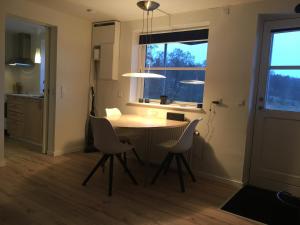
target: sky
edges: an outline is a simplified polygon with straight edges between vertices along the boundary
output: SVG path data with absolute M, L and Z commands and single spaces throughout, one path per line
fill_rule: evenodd
M 273 35 L 273 44 L 271 56 L 271 66 L 300 66 L 300 31 L 289 31 L 291 32 L 287 32 L 275 33 Z M 300 70 L 275 70 L 276 74 L 288 75 L 292 77 L 299 78 L 300 78 Z

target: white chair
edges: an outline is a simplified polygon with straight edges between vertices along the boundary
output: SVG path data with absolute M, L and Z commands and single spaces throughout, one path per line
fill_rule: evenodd
M 112 194 L 113 170 L 114 157 L 116 157 L 124 168 L 126 172 L 129 176 L 133 182 L 133 183 L 137 185 L 137 182 L 129 170 L 126 163 L 122 158 L 123 153 L 132 150 L 133 146 L 126 143 L 121 143 L 112 126 L 109 121 L 105 118 L 97 118 L 91 116 L 91 122 L 93 131 L 94 141 L 94 146 L 99 150 L 104 153 L 104 154 L 100 160 L 84 181 L 83 184 L 85 186 L 89 180 L 100 166 L 104 166 L 105 162 L 110 158 L 109 175 L 109 186 L 108 195 L 111 196 Z
M 121 117 L 122 115 L 121 111 L 117 108 L 106 108 L 105 111 L 106 111 L 106 115 L 108 118 Z
M 184 182 L 182 174 L 182 171 L 181 160 L 191 177 L 194 183 L 195 182 L 196 182 L 195 176 L 193 174 L 183 154 L 189 150 L 192 146 L 195 129 L 200 120 L 196 119 L 189 123 L 189 124 L 184 131 L 181 136 L 178 140 L 170 140 L 166 142 L 164 142 L 158 145 L 160 147 L 168 152 L 159 169 L 153 178 L 152 182 L 150 183 L 154 184 L 160 174 L 164 169 L 166 174 L 174 157 L 176 158 L 177 168 L 180 183 L 181 191 L 185 192 Z
M 125 143 L 132 144 L 130 138 L 130 137 L 134 137 L 135 135 L 129 132 L 123 132 L 125 131 L 120 132 L 120 129 L 117 129 L 116 131 L 119 138 L 121 142 Z M 117 118 L 122 116 L 122 115 L 121 111 L 117 108 L 107 108 L 105 109 L 106 113 L 106 117 L 109 118 Z M 144 165 L 143 161 L 141 159 L 137 153 L 134 147 L 133 146 L 132 151 L 137 159 L 140 163 L 142 165 Z M 123 155 L 124 159 L 124 160 L 127 164 L 126 153 L 126 151 Z

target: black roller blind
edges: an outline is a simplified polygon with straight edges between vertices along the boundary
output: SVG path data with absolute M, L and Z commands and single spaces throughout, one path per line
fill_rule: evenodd
M 157 43 L 162 43 L 177 42 L 196 41 L 207 40 L 209 35 L 209 30 L 207 29 L 202 29 L 200 30 L 179 31 L 175 32 L 160 33 L 140 35 L 139 40 L 139 44 L 144 45 L 142 44 Z
M 289 32 L 295 32 L 300 31 L 300 27 L 295 27 L 297 28 L 289 28 L 275 29 L 271 30 L 272 33 L 276 33 Z

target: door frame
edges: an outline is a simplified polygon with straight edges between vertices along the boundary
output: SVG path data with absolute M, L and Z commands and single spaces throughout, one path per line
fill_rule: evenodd
M 18 18 L 18 19 L 39 25 L 45 27 L 48 31 L 48 40 L 46 40 L 46 58 L 48 58 L 48 64 L 46 61 L 45 76 L 45 91 L 44 91 L 46 98 L 44 96 L 44 108 L 43 117 L 43 140 L 42 153 L 47 154 L 51 154 L 51 152 L 54 152 L 55 140 L 55 122 L 56 100 L 56 71 L 57 65 L 56 67 L 57 61 L 56 63 L 57 57 L 57 27 L 52 25 L 30 19 L 25 17 L 21 17 L 13 14 L 7 13 L 5 16 L 5 22 L 8 17 Z M 4 92 L 0 94 L 4 94 Z M 5 146 L 4 151 L 5 153 Z
M 57 27 L 51 26 L 47 26 L 49 31 L 48 39 L 48 58 L 50 62 L 46 63 L 47 67 L 45 77 L 45 92 L 48 97 L 44 99 L 45 106 L 44 104 L 44 109 L 46 108 L 47 113 L 48 114 L 44 113 L 43 132 L 44 137 L 43 138 L 43 154 L 50 154 L 54 152 L 55 142 L 55 123 L 56 101 L 56 77 L 57 43 Z
M 265 26 L 265 23 L 273 21 L 295 19 L 300 19 L 300 14 L 279 15 L 281 14 L 276 15 L 272 14 L 273 15 L 265 15 L 259 15 L 258 18 L 257 34 L 256 41 L 256 45 L 254 55 L 255 59 L 253 65 L 253 71 L 252 76 L 253 78 L 250 85 L 249 102 L 249 112 L 247 129 L 246 144 L 244 159 L 243 173 L 243 177 L 242 182 L 244 185 L 249 184 L 250 180 L 251 167 L 252 167 L 254 141 L 255 121 L 257 110 L 257 105 L 259 93 L 259 86 L 261 70 L 261 66 L 262 62 L 261 62 L 264 53 L 263 44 L 264 39 L 263 38 Z

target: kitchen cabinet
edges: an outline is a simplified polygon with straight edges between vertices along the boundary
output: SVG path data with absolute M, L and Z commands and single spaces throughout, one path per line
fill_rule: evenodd
M 7 129 L 10 136 L 15 139 L 37 146 L 42 147 L 43 141 L 43 98 L 39 97 L 34 97 L 30 95 L 7 95 Z

